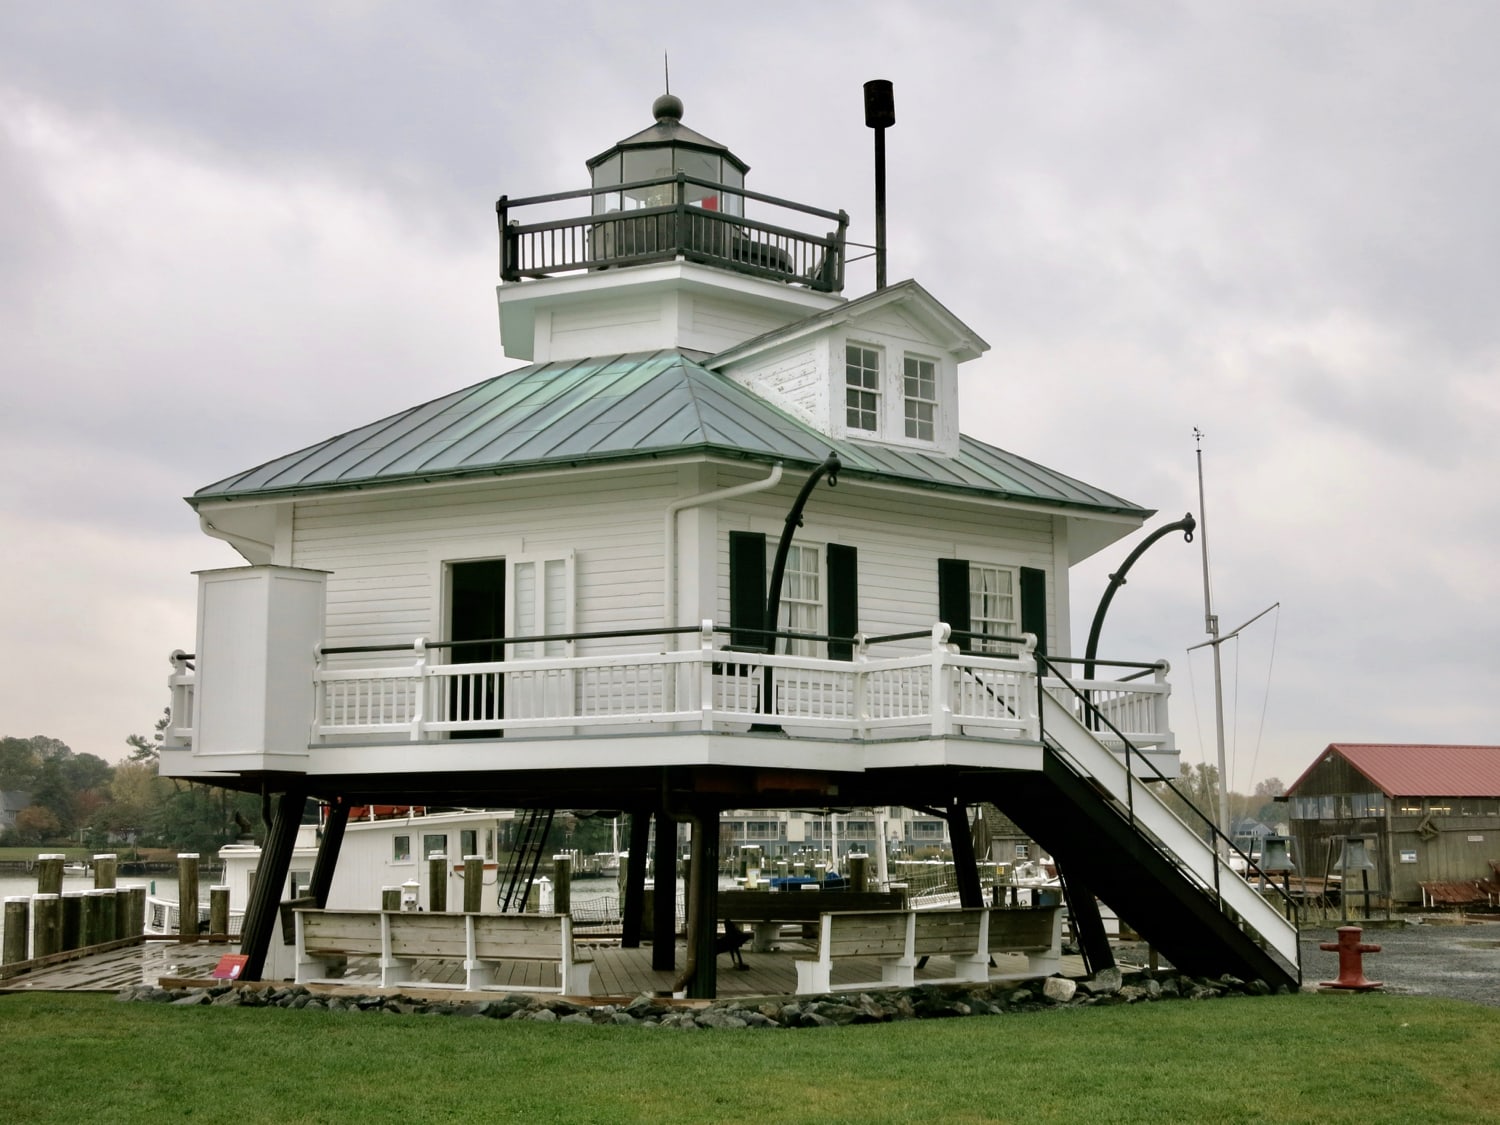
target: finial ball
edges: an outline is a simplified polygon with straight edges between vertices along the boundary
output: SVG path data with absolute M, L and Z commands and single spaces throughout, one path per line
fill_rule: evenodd
M 658 121 L 664 118 L 680 120 L 683 114 L 683 104 L 680 98 L 667 92 L 659 97 L 654 101 L 652 108 L 653 115 Z

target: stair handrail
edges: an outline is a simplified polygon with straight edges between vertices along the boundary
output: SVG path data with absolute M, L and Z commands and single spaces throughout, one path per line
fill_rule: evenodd
M 1252 859 L 1220 830 L 1214 821 L 1205 814 L 1166 777 L 1146 753 L 1141 750 L 1081 691 L 1062 675 L 1051 659 L 1039 652 L 1034 654 L 1038 664 L 1037 688 L 1038 696 L 1038 720 L 1044 743 L 1048 740 L 1044 727 L 1042 696 L 1045 691 L 1044 681 L 1048 672 L 1084 705 L 1084 715 L 1105 727 L 1120 740 L 1125 749 L 1127 819 L 1133 829 L 1139 829 L 1135 817 L 1133 797 L 1136 774 L 1132 764 L 1132 754 L 1147 767 L 1157 780 L 1166 784 L 1198 818 L 1204 821 L 1210 832 L 1209 843 L 1216 838 L 1244 860 L 1248 870 Z M 1267 881 L 1285 903 L 1292 925 L 1300 930 L 1295 903 L 1286 889 Z M 1215 898 L 1222 904 L 1223 899 L 1219 872 L 1225 864 L 1220 858 L 1219 849 L 1214 847 L 1213 890 Z M 1169 851 L 1165 852 L 1177 867 L 1183 867 L 1179 857 Z M 1055 752 L 1063 749 L 1054 742 L 1051 747 Z M 1092 731 L 1100 728 L 1086 723 Z

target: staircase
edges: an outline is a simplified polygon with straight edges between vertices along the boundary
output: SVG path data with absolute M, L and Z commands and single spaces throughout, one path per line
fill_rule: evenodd
M 1045 755 L 1041 772 L 1012 775 L 995 795 L 994 803 L 1054 857 L 1067 877 L 1085 886 L 1182 972 L 1215 978 L 1224 974 L 1297 988 L 1301 979 L 1297 929 L 1276 904 L 1264 898 L 1156 795 L 1155 789 L 1133 773 L 1122 754 L 1106 747 L 1068 708 L 1044 691 L 1040 696 Z

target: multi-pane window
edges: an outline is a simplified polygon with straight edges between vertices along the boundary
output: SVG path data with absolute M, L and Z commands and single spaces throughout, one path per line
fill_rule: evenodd
M 393 839 L 393 860 L 399 862 L 411 860 L 411 837 L 407 835 L 396 835 Z
M 926 441 L 934 440 L 937 403 L 936 374 L 936 364 L 931 360 L 909 355 L 904 357 L 904 380 L 905 437 Z
M 851 343 L 846 345 L 846 424 L 848 429 L 872 433 L 877 432 L 880 406 L 880 352 L 876 349 Z
M 1010 568 L 970 564 L 968 569 L 970 585 L 970 630 L 976 635 L 973 645 L 974 651 L 1006 654 L 1014 651 L 1015 646 L 987 639 L 983 637 L 1013 637 L 1018 635 L 1016 584 L 1016 571 Z
M 820 548 L 813 545 L 791 545 L 788 551 L 784 573 L 781 603 L 784 616 L 782 627 L 789 631 L 816 634 L 821 634 L 822 577 L 820 569 Z M 816 642 L 797 640 L 788 643 L 787 651 L 791 654 L 809 656 L 816 654 Z

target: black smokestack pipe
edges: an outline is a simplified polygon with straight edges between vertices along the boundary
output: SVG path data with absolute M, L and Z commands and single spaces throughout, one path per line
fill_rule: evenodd
M 876 290 L 886 287 L 886 196 L 885 173 L 885 129 L 895 123 L 893 84 L 888 80 L 871 80 L 864 83 L 865 117 L 866 125 L 875 131 L 876 259 Z

